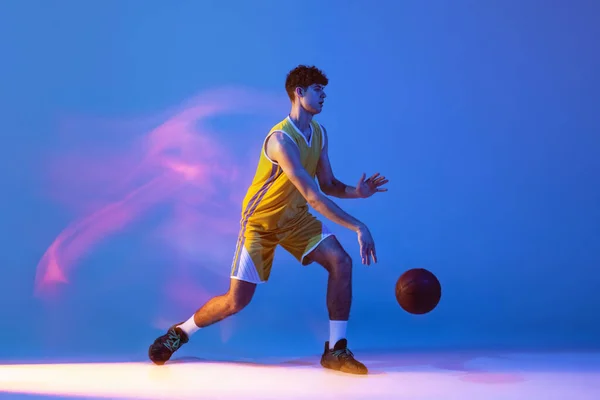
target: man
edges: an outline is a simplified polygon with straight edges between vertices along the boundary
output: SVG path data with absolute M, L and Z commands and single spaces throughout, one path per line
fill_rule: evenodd
M 347 214 L 325 195 L 341 198 L 365 198 L 388 189 L 380 187 L 389 181 L 377 174 L 365 180 L 364 173 L 355 187 L 347 186 L 334 177 L 328 156 L 328 138 L 325 128 L 312 119 L 321 112 L 326 97 L 324 89 L 329 80 L 318 68 L 300 65 L 288 73 L 285 86 L 292 103 L 290 115 L 273 127 L 264 140 L 255 176 L 243 201 L 240 232 L 231 272 L 230 287 L 227 293 L 213 298 L 201 307 L 189 320 L 171 327 L 166 334 L 156 339 L 149 349 L 149 357 L 156 364 L 163 364 L 198 330 L 239 312 L 250 303 L 257 285 L 268 280 L 272 265 L 276 246 L 280 245 L 289 252 L 304 266 L 316 261 L 328 271 L 327 301 L 330 323 L 330 334 L 321 358 L 321 365 L 326 368 L 356 374 L 367 374 L 367 367 L 355 359 L 347 346 L 346 329 L 352 299 L 352 260 L 337 240 L 320 221 L 310 214 L 308 204 L 331 221 L 357 232 L 362 263 L 370 266 L 371 260 L 377 262 L 374 241 L 365 224 Z M 321 191 L 314 180 L 316 175 Z

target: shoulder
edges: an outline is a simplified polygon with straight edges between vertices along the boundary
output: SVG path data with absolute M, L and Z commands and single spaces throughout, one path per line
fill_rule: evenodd
M 295 144 L 294 140 L 290 134 L 282 130 L 275 130 L 270 133 L 268 138 L 268 142 L 273 144 L 274 145 L 278 145 Z
M 271 131 L 282 130 L 287 130 L 289 123 L 289 118 L 287 117 L 278 122 L 274 125 L 272 126 Z
M 317 119 L 312 119 L 311 123 L 313 124 L 313 127 L 316 127 L 324 133 L 322 134 L 326 134 L 326 130 L 324 125 L 316 120 Z
M 269 156 L 275 156 L 282 153 L 288 153 L 294 150 L 298 150 L 298 146 L 294 139 L 286 132 L 281 130 L 277 130 L 270 133 L 266 140 L 266 146 L 265 150 Z
M 321 130 L 324 137 L 327 137 L 327 131 L 324 125 L 320 124 L 319 125 Z
M 311 121 L 314 129 L 316 127 L 320 131 L 323 138 L 326 139 L 327 135 L 327 131 L 324 125 L 314 119 Z
M 328 142 L 327 131 L 324 125 L 314 120 L 313 121 L 313 122 L 319 129 L 320 130 L 322 139 L 321 140 L 321 149 L 324 149 Z
M 276 164 L 287 166 L 289 172 L 301 167 L 299 147 L 295 141 L 286 133 L 282 131 L 274 131 L 268 136 L 264 151 L 266 157 Z

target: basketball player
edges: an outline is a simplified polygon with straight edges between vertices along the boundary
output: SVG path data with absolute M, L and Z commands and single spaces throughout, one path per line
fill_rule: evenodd
M 381 186 L 389 181 L 377 173 L 365 180 L 364 173 L 355 187 L 347 186 L 334 177 L 328 156 L 328 137 L 326 129 L 314 120 L 313 116 L 321 112 L 326 95 L 324 91 L 329 79 L 318 68 L 301 65 L 288 72 L 285 87 L 292 103 L 289 115 L 271 129 L 264 141 L 255 175 L 242 204 L 241 227 L 232 266 L 229 292 L 211 299 L 186 321 L 171 327 L 166 334 L 156 339 L 149 349 L 149 359 L 162 366 L 197 331 L 239 312 L 250 303 L 258 284 L 268 282 L 277 244 L 281 245 L 304 266 L 316 261 L 328 271 L 327 301 L 330 323 L 329 340 L 325 342 L 321 363 L 323 367 L 348 373 L 367 374 L 367 367 L 355 359 L 347 346 L 346 327 L 351 306 L 352 288 L 352 259 L 325 226 L 309 212 L 308 205 L 332 221 L 357 233 L 362 263 L 370 266 L 371 260 L 377 262 L 374 241 L 366 225 L 340 209 L 327 195 L 342 198 L 367 198 L 378 192 L 388 191 Z M 314 180 L 316 175 L 321 191 Z

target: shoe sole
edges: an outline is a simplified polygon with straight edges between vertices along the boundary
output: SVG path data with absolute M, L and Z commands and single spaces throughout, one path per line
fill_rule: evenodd
M 340 368 L 336 368 L 326 362 L 325 363 L 322 359 L 320 363 L 323 368 L 347 374 L 360 375 L 367 375 L 369 370 L 365 371 L 361 371 L 351 370 L 353 371 L 347 370 L 343 370 Z

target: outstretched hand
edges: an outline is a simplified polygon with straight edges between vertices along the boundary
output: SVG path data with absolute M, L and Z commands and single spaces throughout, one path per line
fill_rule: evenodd
M 389 182 L 384 176 L 380 176 L 380 173 L 377 173 L 365 180 L 366 175 L 364 172 L 357 185 L 356 190 L 357 194 L 362 198 L 367 198 L 378 192 L 386 192 L 388 188 L 382 188 L 383 185 Z

